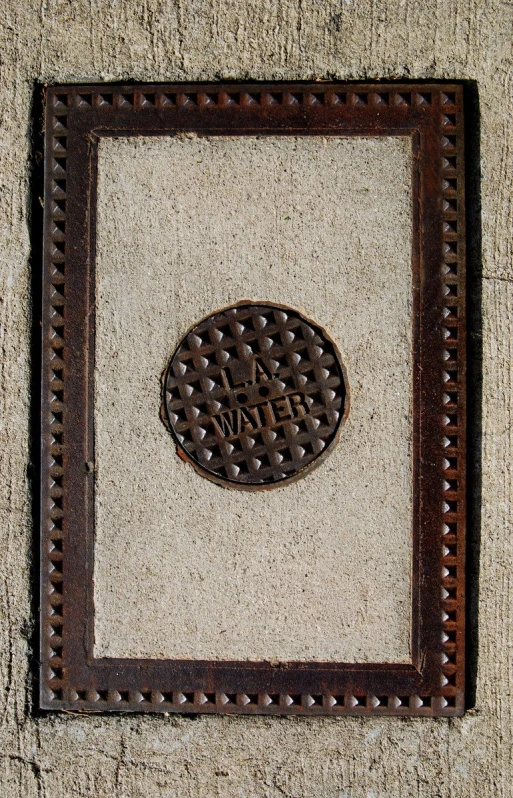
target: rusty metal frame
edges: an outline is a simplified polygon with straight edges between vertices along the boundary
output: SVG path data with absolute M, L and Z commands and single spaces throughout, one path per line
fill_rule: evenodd
M 240 713 L 245 714 L 458 716 L 464 712 L 465 424 L 465 248 L 463 134 L 463 92 L 460 84 L 292 84 L 170 85 L 76 85 L 51 87 L 46 91 L 46 113 L 42 368 L 40 708 L 57 710 Z M 94 459 L 93 438 L 95 307 L 94 259 L 97 144 L 102 136 L 164 135 L 190 130 L 203 135 L 278 135 L 411 136 L 413 148 L 413 430 L 414 450 L 412 616 L 412 664 L 394 664 L 226 662 L 93 658 Z

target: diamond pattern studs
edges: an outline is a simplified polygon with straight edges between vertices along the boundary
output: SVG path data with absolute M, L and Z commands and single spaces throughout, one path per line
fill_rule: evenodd
M 456 708 L 461 698 L 461 677 L 458 673 L 458 658 L 462 658 L 462 608 L 458 601 L 458 589 L 461 561 L 461 538 L 464 533 L 464 500 L 462 494 L 461 461 L 465 406 L 459 397 L 464 388 L 465 378 L 461 368 L 462 350 L 465 346 L 464 321 L 464 255 L 461 244 L 461 230 L 463 222 L 460 181 L 460 164 L 461 156 L 456 147 L 459 108 L 456 94 L 450 91 L 441 94 L 441 153 L 443 212 L 442 226 L 443 246 L 440 262 L 444 293 L 442 328 L 443 339 L 441 426 L 444 470 L 440 566 L 442 583 L 441 603 L 442 693 L 443 709 Z
M 236 488 L 255 489 L 273 486 L 301 475 L 332 448 L 348 411 L 347 380 L 336 348 L 324 331 L 292 309 L 274 305 L 242 303 L 211 315 L 193 328 L 182 341 L 171 359 L 165 378 L 164 395 L 165 416 L 182 455 L 203 475 L 219 483 Z

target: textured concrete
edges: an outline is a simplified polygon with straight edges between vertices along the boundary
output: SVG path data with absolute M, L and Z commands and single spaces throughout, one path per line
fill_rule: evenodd
M 100 656 L 398 662 L 410 662 L 411 484 L 411 146 L 407 137 L 365 139 L 308 137 L 207 138 L 103 139 L 99 152 L 96 345 L 96 429 L 95 652 Z M 352 407 L 339 444 L 324 464 L 294 484 L 263 492 L 229 491 L 201 477 L 178 457 L 171 438 L 160 419 L 161 373 L 185 332 L 205 315 L 247 297 L 294 306 L 329 330 L 341 353 L 349 379 Z
M 513 309 L 512 229 L 513 171 L 511 152 L 513 117 L 512 5 L 499 0 L 409 1 L 314 2 L 281 0 L 188 2 L 122 2 L 3 0 L 1 46 L 2 175 L 0 185 L 1 272 L 0 379 L 1 412 L 0 591 L 0 737 L 2 794 L 10 798 L 41 796 L 48 798 L 212 796 L 379 798 L 470 798 L 511 795 L 513 776 L 512 655 L 513 543 L 511 531 L 512 393 L 511 348 Z M 31 688 L 32 573 L 33 549 L 29 475 L 30 297 L 30 255 L 29 170 L 31 103 L 34 81 L 106 80 L 123 79 L 309 78 L 317 77 L 355 78 L 369 77 L 464 78 L 476 80 L 480 95 L 481 121 L 483 260 L 476 251 L 476 224 L 473 233 L 473 262 L 484 278 L 473 285 L 477 296 L 482 286 L 483 408 L 482 455 L 482 511 L 480 591 L 472 616 L 480 621 L 475 709 L 459 720 L 334 719 L 289 720 L 203 717 L 199 719 L 114 717 L 34 716 Z

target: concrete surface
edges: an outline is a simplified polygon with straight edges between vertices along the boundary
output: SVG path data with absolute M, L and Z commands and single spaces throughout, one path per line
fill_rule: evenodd
M 147 0 L 143 2 L 64 0 L 1 1 L 1 138 L 0 227 L 2 234 L 0 283 L 1 519 L 0 736 L 2 793 L 6 798 L 112 796 L 151 798 L 233 796 L 361 798 L 474 798 L 511 796 L 513 779 L 512 652 L 513 544 L 511 529 L 513 267 L 512 242 L 513 5 L 497 0 L 410 1 L 378 0 L 312 2 L 308 0 L 211 1 Z M 482 204 L 482 262 L 476 249 L 478 229 L 473 221 L 472 263 L 483 279 L 473 283 L 475 296 L 482 290 L 483 406 L 482 452 L 483 456 L 479 601 L 473 605 L 473 621 L 478 617 L 479 642 L 475 708 L 459 720 L 212 718 L 35 716 L 32 701 L 33 539 L 29 461 L 30 311 L 30 273 L 40 265 L 30 261 L 30 156 L 31 104 L 34 81 L 111 80 L 192 80 L 226 78 L 316 78 L 398 77 L 476 79 L 481 111 Z
M 96 416 L 95 651 L 98 656 L 392 662 L 410 662 L 411 494 L 411 147 L 409 138 L 244 137 L 211 139 L 183 136 L 172 138 L 103 139 L 99 148 L 96 346 Z M 352 408 L 338 444 L 326 462 L 298 482 L 265 492 L 229 491 L 205 479 L 178 457 L 172 439 L 160 419 L 161 375 L 184 333 L 205 315 L 245 298 L 288 304 L 324 326 L 337 345 L 348 372 Z

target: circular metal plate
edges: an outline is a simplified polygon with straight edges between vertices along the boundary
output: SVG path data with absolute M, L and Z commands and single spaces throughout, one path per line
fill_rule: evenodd
M 183 458 L 192 463 L 202 475 L 229 487 L 254 490 L 280 485 L 303 474 L 323 457 L 333 446 L 349 410 L 347 379 L 338 353 L 333 343 L 322 329 L 291 308 L 270 304 L 245 302 L 212 314 L 194 327 L 184 338 L 171 358 L 164 380 L 164 401 L 165 417 Z

